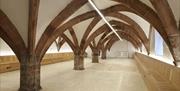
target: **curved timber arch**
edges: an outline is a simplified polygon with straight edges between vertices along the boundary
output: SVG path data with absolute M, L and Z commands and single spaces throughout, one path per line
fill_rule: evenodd
M 79 48 L 77 36 L 76 37 L 75 30 L 71 27 L 69 28 L 68 29 L 68 30 L 70 33 L 73 40 L 73 41 L 69 38 L 67 37 L 65 33 L 63 33 L 60 37 L 59 35 L 58 43 L 55 39 L 55 42 L 57 46 L 58 50 L 60 50 L 60 48 L 65 42 L 70 46 L 74 53 L 75 51 L 76 50 L 74 49 Z
M 75 51 L 76 47 L 70 39 L 63 33 L 61 36 L 62 36 L 62 38 L 66 41 L 73 51 Z
M 3 12 L 3 11 L 0 10 L 0 37 L 9 45 L 16 55 L 20 62 L 22 61 L 22 57 L 27 55 L 25 55 L 27 52 L 26 47 L 24 42 L 18 31 L 15 26 L 14 26 L 10 20 Z
M 140 30 L 135 29 L 134 27 L 132 27 L 124 23 L 119 21 L 112 21 L 111 23 L 117 26 L 115 26 L 116 29 L 120 29 L 120 30 L 127 31 L 129 34 L 135 36 L 135 38 L 140 39 L 140 40 L 144 45 L 145 46 L 147 51 L 149 51 L 149 49 L 148 49 L 149 47 L 148 47 L 149 40 L 148 39 L 145 39 L 146 40 L 142 39 L 142 37 L 139 36 L 146 36 L 145 34 L 144 35 L 143 34 L 141 35 L 139 33 L 136 32 L 140 31 Z M 142 30 L 141 31 L 142 31 Z
M 169 5 L 167 0 L 159 0 L 161 1 L 153 0 L 149 0 L 156 10 L 159 17 L 162 22 L 162 23 L 165 28 L 166 33 L 167 31 L 168 36 L 174 36 L 174 34 L 176 35 L 180 33 L 178 30 L 178 26 L 177 26 L 175 18 L 171 9 Z M 159 4 L 160 3 L 162 4 Z
M 106 59 L 106 56 L 105 56 L 108 49 L 110 52 L 110 49 L 115 42 L 119 41 L 119 38 L 117 37 L 113 37 L 117 35 L 113 34 L 115 35 L 110 39 L 109 40 L 105 46 L 101 49 L 103 53 L 102 52 L 102 57 L 103 55 Z M 136 42 L 132 39 L 127 37 L 127 36 L 119 32 L 118 34 L 122 37 L 121 38 L 126 40 L 130 42 L 135 48 L 136 49 L 140 48 L 138 47 L 140 46 L 137 46 Z
M 166 32 L 168 36 L 169 42 L 170 40 L 170 45 L 168 47 L 170 46 L 170 48 L 169 48 L 171 53 L 172 53 L 174 60 L 174 64 L 177 66 L 180 59 L 179 56 L 180 56 L 179 52 L 176 51 L 180 48 L 179 46 L 180 44 L 179 40 L 180 42 L 180 31 L 179 33 L 175 18 L 171 9 L 169 5 L 167 0 L 149 0 L 152 4 L 156 10 L 159 17 L 160 17 L 160 21 L 161 20 Z M 157 4 L 160 3 L 162 4 Z
M 67 27 L 72 26 L 75 24 L 76 24 L 84 20 L 90 19 L 91 18 L 97 16 L 97 13 L 95 11 L 92 11 L 88 12 L 84 14 L 78 16 L 72 19 L 64 24 L 60 27 L 52 31 L 55 31 L 47 35 L 49 36 L 48 38 L 46 34 L 42 34 L 44 35 L 44 37 L 42 36 L 39 42 L 37 48 L 36 46 L 36 51 L 37 55 L 42 56 L 43 56 L 44 52 L 46 52 L 47 49 L 54 40 L 65 31 Z M 140 12 L 139 10 L 135 11 L 135 10 L 130 8 L 126 6 L 122 6 L 120 3 L 120 5 L 116 5 L 112 7 L 106 9 L 101 12 L 104 14 L 105 14 L 109 12 L 113 12 L 124 11 L 132 12 L 140 16 L 141 16 L 149 22 L 154 26 L 155 26 L 155 29 L 156 27 L 158 31 L 162 36 L 164 40 L 165 40 L 167 44 L 169 44 L 169 40 L 167 40 L 167 35 L 165 31 L 162 30 L 164 30 L 161 24 L 161 20 L 160 22 L 159 18 L 156 13 L 155 13 L 152 11 L 146 11 L 146 9 L 145 7 L 142 11 L 144 12 Z M 149 15 L 150 14 L 144 14 L 148 12 L 153 12 Z M 112 10 L 113 9 L 115 10 Z
M 110 50 L 110 49 L 113 45 L 115 42 L 119 41 L 118 37 L 115 37 L 111 38 L 105 46 L 106 47 L 102 50 L 105 51 Z M 139 47 L 139 45 L 138 47 L 134 40 L 131 39 L 121 35 L 122 38 L 130 42 L 135 48 L 136 49 L 140 48 Z
M 65 7 L 66 8 L 62 10 L 51 22 L 47 27 L 41 37 L 35 49 L 35 53 L 42 58 L 49 47 L 52 43 L 58 36 L 55 36 L 51 41 L 47 40 L 52 36 L 53 36 L 54 31 L 69 17 L 80 8 L 89 1 L 87 0 L 73 0 Z
M 96 45 L 95 46 L 93 42 L 93 44 L 91 43 L 90 42 L 89 46 L 93 54 L 93 52 L 96 52 L 98 55 L 99 57 L 99 54 L 100 50 L 99 52 L 100 48 L 99 50 Z
M 154 26 L 165 40 L 167 39 L 167 33 L 166 33 L 161 21 L 156 12 L 151 9 L 150 7 L 138 0 L 111 0 L 117 2 L 118 2 L 122 5 L 126 7 L 130 10 L 132 10 L 127 12 L 135 11 L 133 12 L 131 12 L 141 17 L 147 21 Z M 170 43 L 168 42 L 167 42 L 168 44 Z M 134 4 L 135 3 L 137 4 Z
M 132 44 L 134 48 L 138 50 L 139 47 L 137 46 L 136 45 L 133 40 L 123 37 L 122 38 L 128 41 Z M 112 42 L 111 41 L 111 45 L 107 47 L 109 51 L 112 47 L 113 45 L 113 44 L 117 42 L 118 41 L 120 40 L 118 38 L 114 38 Z
M 104 16 L 114 17 L 122 20 L 126 22 L 127 23 L 129 24 L 124 24 L 124 25 L 129 27 L 130 29 L 132 27 L 133 28 L 133 32 L 135 32 L 142 41 L 143 43 L 146 47 L 148 50 L 149 41 L 145 33 L 141 27 L 134 21 L 130 18 L 120 13 L 114 12 L 112 12 L 107 14 Z M 99 20 L 100 22 L 99 17 L 95 17 L 93 21 L 91 22 L 86 31 L 84 34 L 84 35 L 81 42 L 81 46 L 82 48 L 85 41 L 87 38 L 87 37 L 92 29 L 93 29 L 98 22 Z M 101 37 L 101 41 L 103 38 L 104 37 Z M 123 26 L 121 23 L 122 27 L 123 27 Z
M 133 38 L 136 39 L 140 41 L 141 42 L 142 41 L 140 37 L 139 39 L 138 33 L 137 35 L 134 31 L 133 33 L 134 29 L 127 25 L 126 25 L 123 23 L 119 21 L 115 21 L 113 20 L 109 22 L 113 25 L 117 25 L 113 27 L 117 28 L 115 29 L 121 29 L 121 30 L 126 32 L 135 37 Z M 96 31 L 95 30 L 94 34 L 98 34 L 98 32 L 104 33 L 100 30 L 99 29 L 102 29 L 100 28 Z M 106 36 L 107 34 L 111 32 L 106 29 L 103 30 L 108 33 L 105 33 Z M 92 33 L 92 36 L 87 39 L 93 39 L 96 37 L 92 37 L 93 35 Z M 101 39 L 98 44 L 98 46 L 102 44 L 99 43 L 103 41 Z M 89 44 L 88 43 L 87 40 L 85 45 Z M 149 48 L 146 46 L 145 44 L 146 48 Z M 102 27 L 105 26 L 104 24 Z M 104 34 L 103 37 L 105 37 Z M 86 48 L 86 47 L 85 46 L 85 48 Z M 148 52 L 148 49 L 147 50 Z
M 123 30 L 119 31 L 116 32 L 120 33 L 123 33 L 127 35 L 127 36 L 131 36 L 133 41 L 134 41 L 134 43 L 136 46 L 137 47 L 141 45 L 142 44 L 140 40 L 137 35 L 136 35 L 130 30 Z M 113 38 L 115 37 L 113 36 L 117 36 L 113 33 L 107 36 L 102 40 L 98 42 L 98 48 L 101 49 L 104 44 L 109 40 Z M 115 27 L 115 29 L 120 29 L 117 27 Z M 120 35 L 124 37 L 122 34 Z
M 113 13 L 106 14 L 108 15 L 106 16 L 113 17 L 114 17 L 122 20 L 126 22 L 127 23 L 129 23 L 127 24 L 135 29 L 134 33 L 135 32 L 137 35 L 138 33 L 138 36 L 142 39 L 144 43 L 148 41 L 148 39 L 145 33 L 141 27 L 133 20 L 125 15 L 124 15 L 120 13 L 113 12 Z
M 86 41 L 85 46 L 84 44 L 83 50 L 85 50 L 91 41 L 93 41 L 94 38 L 103 33 L 109 30 L 106 30 L 110 28 L 105 24 L 99 28 L 91 35 L 89 37 Z M 134 34 L 133 35 L 133 38 L 138 40 L 138 43 L 142 44 L 141 43 L 141 39 L 140 41 L 139 37 L 137 37 L 137 35 L 132 32 L 132 33 L 131 32 L 131 31 L 126 30 L 126 33 L 128 31 L 127 35 L 128 33 Z M 113 24 L 113 21 L 111 21 L 109 22 Z M 136 37 L 134 37 L 135 35 Z
M 75 31 L 72 27 L 68 29 L 73 39 L 74 45 L 76 48 L 79 48 L 78 41 Z
M 58 41 L 55 41 L 57 49 L 57 51 L 60 51 L 60 49 L 65 43 L 66 42 L 65 39 L 62 38 L 61 40 L 61 37 L 59 37 Z
M 135 48 L 136 48 L 140 47 L 142 43 L 138 40 L 140 39 L 137 39 L 137 36 L 133 34 L 130 34 L 126 31 L 117 31 L 117 32 L 122 38 L 127 40 L 128 42 L 130 40 L 130 42 L 132 42 Z M 113 34 L 110 35 L 103 40 L 101 45 L 103 45 L 108 41 L 115 38 L 116 39 L 117 36 L 113 33 Z M 136 37 L 135 38 L 135 36 L 136 36 Z M 116 37 L 115 37 L 115 36 L 116 36 Z M 129 39 L 129 40 L 128 40 L 128 39 Z
M 146 20 L 156 28 L 156 29 L 162 37 L 163 39 L 166 43 L 167 44 L 170 51 L 173 56 L 174 60 L 177 60 L 174 58 L 176 58 L 174 54 L 174 52 L 172 44 L 175 44 L 173 43 L 171 44 L 167 34 L 170 32 L 169 30 L 164 27 L 165 25 L 163 25 L 162 21 L 163 22 L 164 20 L 161 19 L 161 21 L 158 15 L 159 14 L 160 15 L 162 15 L 162 12 L 161 12 L 157 14 L 157 13 L 150 8 L 150 7 L 138 0 L 111 0 L 114 1 L 119 2 L 121 4 L 127 7 L 128 7 L 135 12 L 135 14 L 139 15 L 140 16 Z M 155 7 L 157 10 L 158 8 L 159 12 L 162 7 L 156 7 L 157 6 L 159 5 L 154 5 L 158 3 L 153 3 L 154 2 L 156 1 L 157 2 L 159 1 L 154 0 L 150 0 L 153 4 Z M 173 17 L 174 16 L 168 15 L 171 16 L 171 20 L 169 20 L 170 23 L 170 21 L 174 22 Z M 171 30 L 170 26 L 169 28 L 169 25 L 166 25 L 169 29 Z M 164 23 L 165 24 L 168 24 L 168 20 Z M 169 11 L 171 15 L 173 13 L 168 10 L 168 13 Z M 167 10 L 164 11 L 167 13 Z M 164 2 L 167 3 L 167 1 Z M 164 6 L 166 5 L 161 5 Z M 173 27 L 172 30 L 173 29 L 174 29 Z M 134 4 L 135 3 L 137 4 Z M 164 15 L 163 16 L 164 18 Z

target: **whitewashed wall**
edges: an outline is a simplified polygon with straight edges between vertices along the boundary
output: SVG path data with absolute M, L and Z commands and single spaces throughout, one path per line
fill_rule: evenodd
M 114 44 L 109 52 L 107 52 L 107 57 L 112 57 L 110 58 L 114 57 L 125 58 L 132 57 L 132 55 L 135 51 L 132 45 L 126 41 L 124 39 L 123 41 L 119 41 Z
M 133 55 L 135 51 L 135 48 L 132 46 L 133 45 L 125 40 L 122 41 L 117 41 L 116 44 L 115 42 L 110 51 L 107 51 L 107 58 L 118 58 L 116 57 L 121 58 L 129 58 L 127 57 L 131 58 Z M 91 57 L 92 52 L 90 48 L 88 47 L 86 51 L 88 53 L 88 57 Z M 123 56 L 123 52 L 127 52 L 128 54 L 126 57 L 125 54 Z
M 28 14 L 29 16 L 28 12 L 29 8 L 28 9 L 29 5 L 28 0 L 0 0 L 0 8 L 9 18 L 18 30 L 18 31 L 22 37 L 25 42 L 26 46 L 27 44 L 27 36 L 28 32 L 27 34 L 28 28 Z
M 46 53 L 59 53 L 68 52 L 72 52 L 72 50 L 66 42 L 61 48 L 60 51 L 58 51 L 56 45 L 54 41 L 53 43 L 49 48 Z
M 0 38 L 0 56 L 7 55 L 14 55 L 14 53 L 8 45 Z

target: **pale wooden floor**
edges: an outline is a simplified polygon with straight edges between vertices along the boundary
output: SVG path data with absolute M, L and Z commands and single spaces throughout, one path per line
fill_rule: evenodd
M 86 61 L 85 66 L 86 69 L 83 71 L 76 71 L 72 70 L 73 66 L 73 61 L 67 62 L 59 63 L 43 66 L 42 65 L 41 74 L 41 81 L 42 91 L 147 91 L 147 89 L 143 80 L 139 72 L 138 71 L 136 66 L 134 60 L 130 59 L 115 59 L 101 60 L 100 63 L 96 64 L 92 64 L 90 58 L 89 60 L 88 58 L 84 60 Z M 17 90 L 19 86 L 19 71 L 15 71 L 11 72 L 0 74 L 0 91 L 17 91 Z

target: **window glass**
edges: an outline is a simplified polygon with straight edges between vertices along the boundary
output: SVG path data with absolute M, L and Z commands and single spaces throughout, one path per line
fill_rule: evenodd
M 163 40 L 160 34 L 156 31 L 155 32 L 155 55 L 159 56 L 163 56 Z

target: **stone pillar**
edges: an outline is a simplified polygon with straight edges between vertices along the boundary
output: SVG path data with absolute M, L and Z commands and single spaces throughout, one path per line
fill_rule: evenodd
M 84 55 L 79 55 L 81 54 L 77 55 L 78 54 L 74 55 L 74 70 L 84 70 Z
M 102 51 L 101 59 L 106 59 L 106 51 Z
M 174 53 L 174 55 L 173 55 L 175 60 L 174 63 L 176 66 L 180 66 L 180 34 L 178 34 L 174 35 L 168 36 L 170 40 L 171 45 Z
M 99 53 L 95 52 L 93 52 L 92 55 L 92 63 L 99 63 Z
M 142 52 L 142 47 L 140 47 L 140 52 Z
M 41 89 L 40 82 L 40 62 L 37 62 L 37 61 L 36 57 L 27 57 L 23 59 L 20 64 L 20 86 L 19 91 L 39 91 Z
M 84 54 L 85 59 L 86 57 L 87 59 L 88 54 L 86 51 Z

